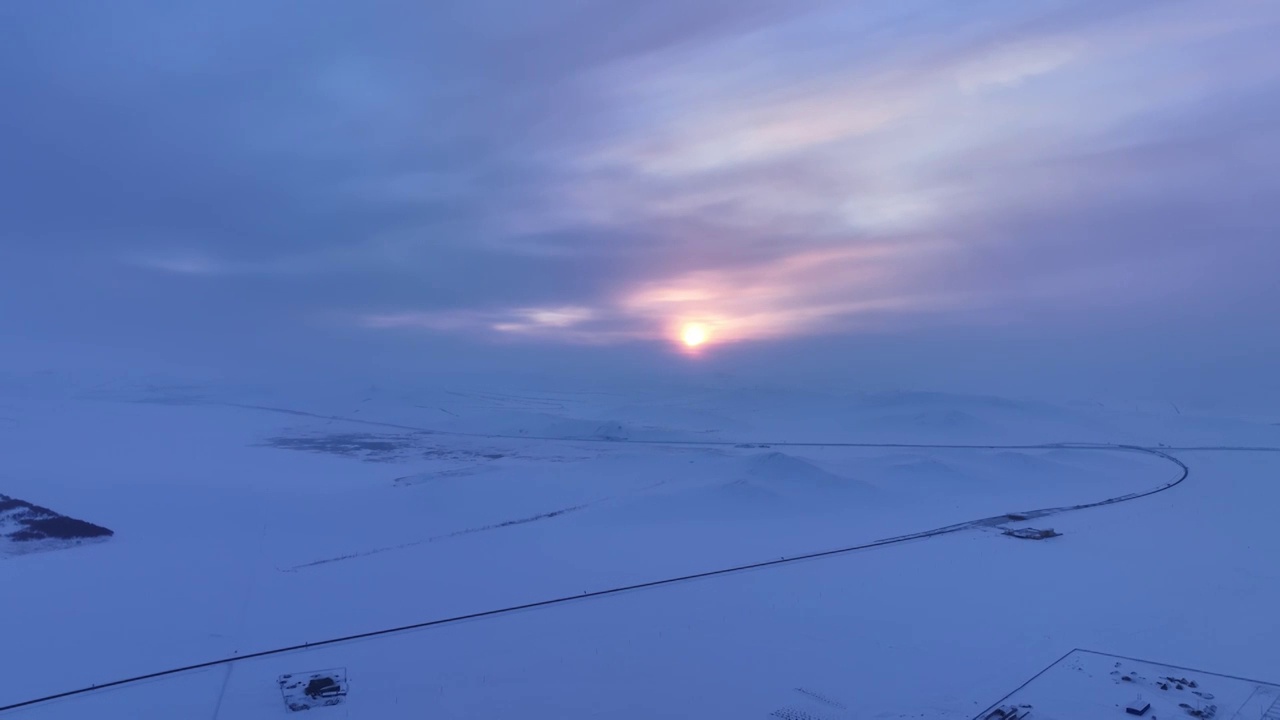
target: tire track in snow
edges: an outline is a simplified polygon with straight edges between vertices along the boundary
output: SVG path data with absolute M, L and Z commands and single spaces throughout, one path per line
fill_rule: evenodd
M 299 570 L 346 560 L 370 556 L 390 551 L 399 550 L 439 541 L 481 532 L 526 524 L 567 514 L 591 507 L 604 499 L 559 509 L 523 518 L 509 520 L 478 527 L 465 529 L 423 539 L 325 559 L 305 563 L 280 570 L 284 572 L 295 572 Z
M 281 572 L 294 572 L 308 568 L 345 560 L 359 558 L 396 550 L 404 549 L 471 534 L 521 525 L 561 516 L 601 504 L 613 500 L 616 496 L 605 496 L 577 505 L 563 508 L 527 517 L 503 521 L 478 527 L 465 529 L 423 539 L 334 557 L 301 564 L 287 568 L 275 568 Z M 667 484 L 667 479 L 637 488 L 641 492 Z

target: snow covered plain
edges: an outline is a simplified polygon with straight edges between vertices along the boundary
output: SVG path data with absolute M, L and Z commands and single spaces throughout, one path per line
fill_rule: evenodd
M 584 599 L 224 664 L 8 711 L 3 718 L 285 718 L 277 676 L 321 668 L 346 668 L 352 691 L 343 705 L 311 710 L 315 717 L 724 718 L 971 717 L 1071 648 L 1081 647 L 1261 679 L 1279 679 L 1280 534 L 1275 531 L 1280 453 L 1202 448 L 1280 446 L 1280 428 L 1265 419 L 1196 416 L 1163 408 L 1072 407 L 942 394 L 826 394 L 730 387 L 615 393 L 480 386 L 362 390 L 254 388 L 130 381 L 88 384 L 21 378 L 0 384 L 0 492 L 115 531 L 107 541 L 0 558 L 0 706 L 185 665 L 559 598 Z M 947 535 L 603 596 L 602 590 L 852 546 L 986 518 Z M 1001 515 L 1148 492 L 1179 480 L 1183 467 L 1161 456 L 1100 443 L 1165 449 L 1191 468 L 1188 479 L 1167 491 L 1121 503 L 1018 522 Z M 1005 538 L 1002 527 L 1053 527 L 1064 535 L 1044 542 Z

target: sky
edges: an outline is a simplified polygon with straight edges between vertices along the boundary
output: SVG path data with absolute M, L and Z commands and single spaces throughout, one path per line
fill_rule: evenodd
M 866 0 L 573 0 L 174 2 L 168 1 L 0 3 L 0 342 L 9 361 L 34 367 L 92 363 L 199 368 L 219 373 L 444 376 L 461 370 L 733 375 L 748 378 L 808 378 L 860 387 L 1280 401 L 1273 359 L 1280 354 L 1280 47 L 1275 44 L 1280 4 L 1270 0 Z M 694 353 L 678 342 L 685 324 L 702 326 L 709 340 Z

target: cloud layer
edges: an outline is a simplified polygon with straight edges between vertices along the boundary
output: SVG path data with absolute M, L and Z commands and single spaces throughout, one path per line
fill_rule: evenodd
M 143 0 L 123 1 L 70 15 L 48 4 L 12 4 L 1 10 L 0 78 L 11 111 L 0 116 L 0 241 L 5 300 L 30 309 L 8 319 L 8 331 L 146 346 L 167 335 L 276 335 L 318 345 L 335 334 L 420 335 L 448 343 L 524 342 L 544 346 L 667 344 L 686 322 L 704 323 L 719 344 L 747 347 L 803 338 L 1027 327 L 1051 321 L 1065 336 L 1087 327 L 1187 327 L 1187 320 L 1255 332 L 1280 295 L 1266 268 L 1279 266 L 1276 161 L 1280 161 L 1280 53 L 1273 49 L 1280 8 L 1262 0 L 875 2 L 677 0 L 438 3 L 227 2 L 206 10 Z M 91 304 L 114 320 L 87 319 Z

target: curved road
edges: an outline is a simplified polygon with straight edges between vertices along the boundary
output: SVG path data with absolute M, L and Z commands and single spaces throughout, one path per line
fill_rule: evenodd
M 886 538 L 866 543 L 645 582 L 448 617 L 311 642 L 225 657 L 71 690 L 1 706 L 0 713 L 116 687 L 247 660 L 439 626 L 624 593 L 655 588 L 747 571 L 830 557 L 975 529 L 996 526 L 1006 522 L 1027 520 L 1131 501 L 1166 491 L 1182 483 L 1189 475 L 1189 466 L 1167 452 L 1170 448 L 1153 448 L 1130 445 L 1063 443 L 1012 445 L 919 444 L 903 443 L 784 443 L 749 443 L 776 446 L 999 450 L 1030 450 L 1115 451 L 1141 453 L 1161 458 L 1177 468 L 1176 476 L 1168 482 L 1151 489 L 1081 504 L 1022 511 L 1013 516 L 1005 514 L 981 518 L 914 533 Z M 734 446 L 749 444 L 724 441 L 637 441 L 596 438 L 587 439 L 517 436 L 523 440 L 673 445 Z M 257 406 L 240 407 L 425 432 L 434 431 L 386 423 Z M 1219 448 L 1197 447 L 1188 450 L 1231 449 L 1244 450 L 1247 448 Z M 1280 451 L 1280 448 L 1257 448 L 1266 451 Z

